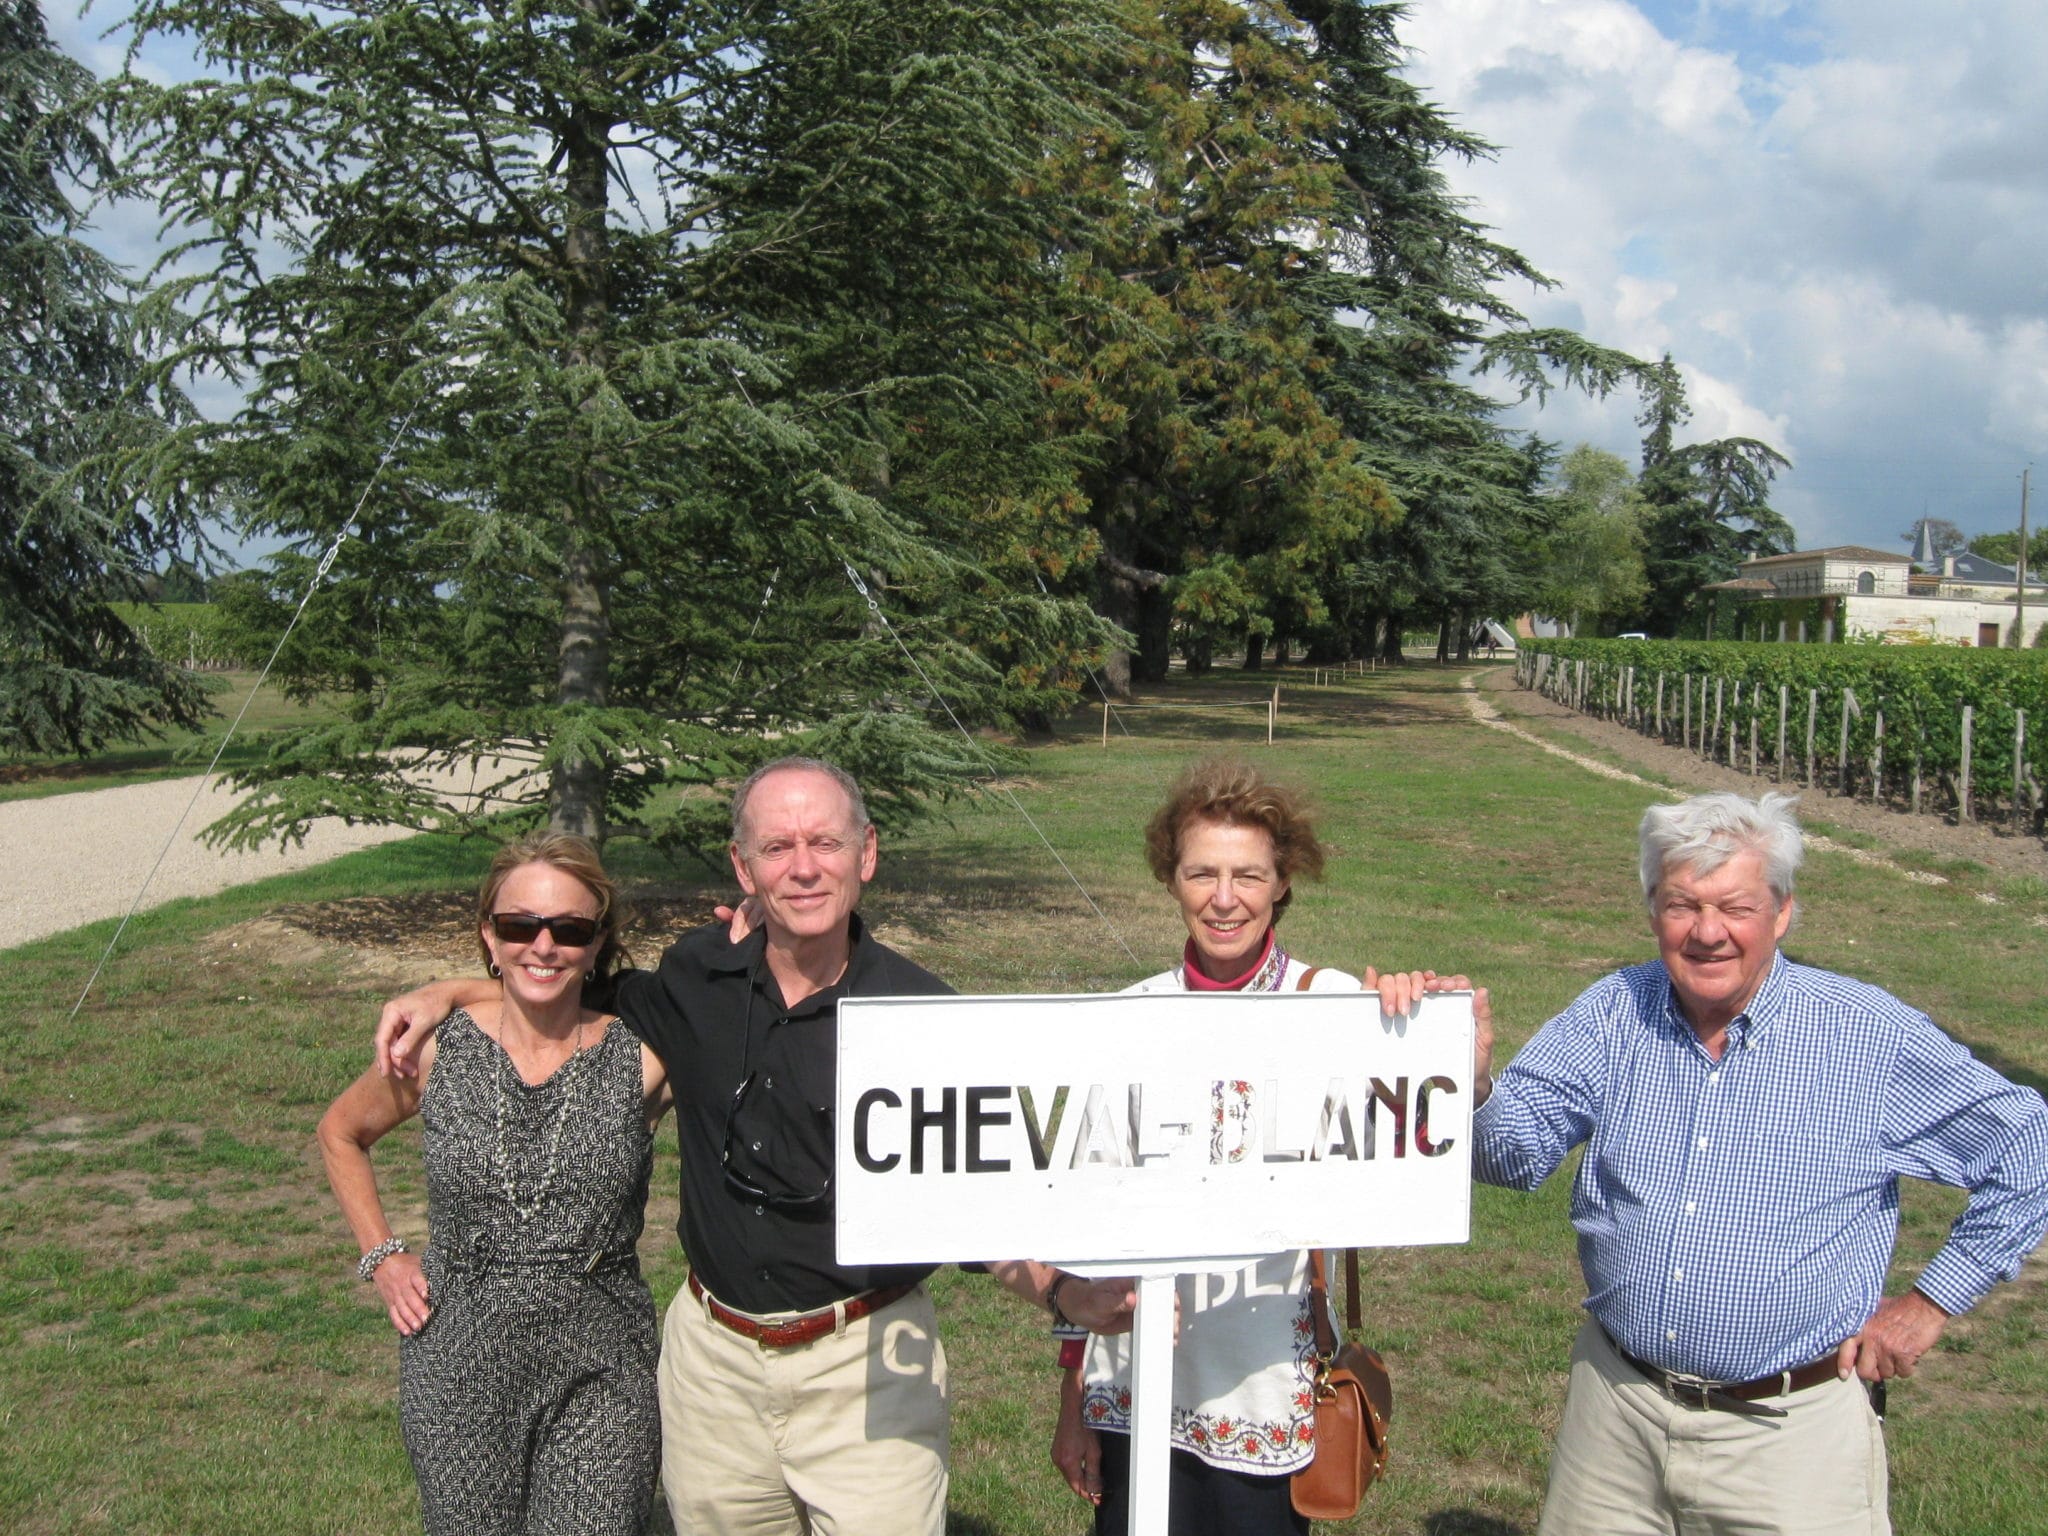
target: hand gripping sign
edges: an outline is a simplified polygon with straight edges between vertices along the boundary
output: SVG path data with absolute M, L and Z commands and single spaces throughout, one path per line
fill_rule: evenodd
M 1220 994 L 1172 992 L 1100 996 L 851 998 L 840 1003 L 835 1175 L 838 1258 L 846 1265 L 970 1261 L 1026 1256 L 1093 1273 L 1142 1277 L 1133 1344 L 1132 1531 L 1163 1532 L 1170 1409 L 1173 1275 L 1299 1248 L 1460 1243 L 1469 1238 L 1472 1011 L 1470 993 L 1430 994 L 1411 1017 L 1383 1019 L 1374 993 Z

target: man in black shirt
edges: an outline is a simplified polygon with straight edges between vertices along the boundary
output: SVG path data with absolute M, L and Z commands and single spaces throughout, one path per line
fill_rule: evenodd
M 840 1266 L 835 1255 L 831 1108 L 836 1085 L 836 1007 L 840 997 L 944 993 L 948 986 L 869 935 L 854 908 L 877 863 L 877 838 L 856 783 L 840 769 L 813 759 L 784 758 L 755 771 L 734 794 L 732 862 L 742 888 L 759 909 L 760 927 L 736 944 L 721 925 L 699 929 L 666 950 L 656 971 L 623 973 L 617 999 L 620 1016 L 665 1062 L 676 1101 L 683 1197 L 678 1233 L 693 1267 L 666 1320 L 661 1365 L 664 1485 L 678 1531 L 913 1536 L 944 1531 L 948 1443 L 944 1354 L 923 1282 L 934 1266 Z M 1083 1282 L 1027 1260 L 990 1267 L 1016 1293 L 1101 1333 L 1129 1327 L 1133 1293 L 1124 1281 Z M 495 982 L 439 982 L 387 1004 L 377 1039 L 397 1071 L 416 1049 L 412 1037 L 390 1044 L 400 1024 L 425 1023 L 495 993 Z

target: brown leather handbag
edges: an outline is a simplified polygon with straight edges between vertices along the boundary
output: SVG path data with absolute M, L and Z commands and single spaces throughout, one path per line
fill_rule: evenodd
M 1322 1250 L 1310 1254 L 1311 1307 L 1315 1325 L 1318 1359 L 1315 1388 L 1315 1454 L 1312 1462 L 1292 1476 L 1290 1493 L 1294 1510 L 1309 1519 L 1344 1520 L 1356 1514 L 1367 1488 L 1386 1471 L 1392 1404 L 1391 1380 L 1381 1356 L 1352 1337 L 1339 1341 L 1331 1317 Z M 1346 1249 L 1346 1333 L 1356 1335 L 1361 1325 L 1357 1249 Z

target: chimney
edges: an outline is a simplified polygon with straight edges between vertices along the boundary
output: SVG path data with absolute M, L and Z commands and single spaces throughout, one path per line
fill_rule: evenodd
M 1941 574 L 1943 578 L 1954 578 L 1956 557 L 1952 554 L 1942 557 L 1941 566 Z

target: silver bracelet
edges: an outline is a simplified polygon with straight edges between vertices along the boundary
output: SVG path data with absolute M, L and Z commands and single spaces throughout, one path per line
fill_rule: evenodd
M 401 1237 L 392 1236 L 363 1254 L 359 1260 L 358 1271 L 360 1278 L 365 1282 L 371 1282 L 378 1267 L 388 1258 L 395 1254 L 410 1252 L 409 1246 Z

